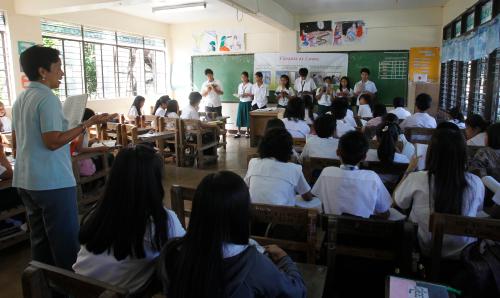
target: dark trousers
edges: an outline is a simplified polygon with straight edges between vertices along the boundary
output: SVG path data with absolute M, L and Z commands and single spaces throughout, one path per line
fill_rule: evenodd
M 19 193 L 25 206 L 31 231 L 30 234 L 32 257 L 33 260 L 52 265 L 72 271 L 72 265 L 75 263 L 80 246 L 78 238 L 79 229 L 76 186 L 67 188 L 39 191 L 35 191 L 19 189 Z
M 222 106 L 216 107 L 210 107 L 206 106 L 205 109 L 206 112 L 216 112 L 218 116 L 222 116 Z
M 259 108 L 257 104 L 254 104 L 251 108 L 252 111 L 255 110 L 259 109 Z M 267 108 L 267 105 L 264 106 L 260 108 L 260 109 L 264 109 Z

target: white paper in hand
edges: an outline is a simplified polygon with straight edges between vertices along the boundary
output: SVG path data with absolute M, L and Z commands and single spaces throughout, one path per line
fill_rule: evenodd
M 63 104 L 63 112 L 65 117 L 69 124 L 69 128 L 73 128 L 82 122 L 82 118 L 86 107 L 88 95 L 86 93 L 81 95 L 71 96 L 66 99 Z

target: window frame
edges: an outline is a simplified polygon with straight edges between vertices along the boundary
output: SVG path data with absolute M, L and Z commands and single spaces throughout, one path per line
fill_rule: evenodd
M 3 71 L 5 74 L 5 84 L 6 92 L 1 92 L 6 94 L 7 98 L 1 98 L 0 101 L 4 103 L 4 105 L 8 106 L 12 106 L 14 99 L 12 91 L 13 91 L 11 77 L 11 71 L 12 71 L 10 63 L 9 38 L 7 27 L 6 12 L 0 10 L 0 15 L 2 22 L 0 22 L 0 44 L 3 56 L 3 63 L 5 68 Z

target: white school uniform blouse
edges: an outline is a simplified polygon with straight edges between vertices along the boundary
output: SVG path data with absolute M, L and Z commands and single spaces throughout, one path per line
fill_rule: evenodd
M 323 93 L 321 97 L 318 101 L 318 105 L 327 106 L 331 106 L 332 100 L 332 96 L 328 94 L 326 93 L 327 92 Z M 319 95 L 321 92 L 323 88 L 324 87 L 317 88 L 316 95 Z
M 390 111 L 389 113 L 391 113 L 397 116 L 399 120 L 404 120 L 410 116 L 411 116 L 411 113 L 402 107 L 398 107 Z
M 354 131 L 356 129 L 352 125 L 348 123 L 346 118 L 339 120 L 336 121 L 336 135 L 339 139 L 346 133 L 350 131 Z
M 400 140 L 403 144 L 403 148 L 401 153 L 406 156 L 410 161 L 411 159 L 415 153 L 415 146 L 407 140 L 404 134 L 400 134 L 399 137 L 399 142 Z
M 337 88 L 336 95 L 338 97 L 344 97 L 342 93 L 343 91 L 347 91 L 349 93 L 348 96 L 349 97 L 353 97 L 354 93 L 353 89 L 352 88 L 350 89 L 345 88 L 343 89 L 339 88 L 338 90 Z
M 370 217 L 373 213 L 381 213 L 386 212 L 390 208 L 392 200 L 390 195 L 383 183 L 377 174 L 370 170 L 360 170 L 356 167 L 343 165 L 340 168 L 336 167 L 330 167 L 324 168 L 320 176 L 314 186 L 311 192 L 322 201 L 325 213 L 338 215 L 345 213 L 366 218 Z
M 431 116 L 427 113 L 426 112 L 420 113 L 422 112 L 418 112 L 406 118 L 400 125 L 401 129 L 412 127 L 432 128 L 436 128 L 437 124 L 435 118 Z
M 346 113 L 346 117 L 344 119 L 349 125 L 355 128 L 356 126 L 357 128 L 357 124 L 354 118 L 354 114 L 352 110 L 348 109 Z
M 169 112 L 165 114 L 167 115 L 165 116 L 166 118 L 179 119 L 179 115 L 177 113 L 173 112 Z
M 306 140 L 306 143 L 301 154 L 299 159 L 301 162 L 305 159 L 311 157 L 324 158 L 335 159 L 339 159 L 336 153 L 337 147 L 338 149 L 338 144 L 339 140 L 335 138 L 331 137 L 327 138 L 322 138 L 316 135 L 309 135 Z
M 296 194 L 302 195 L 310 191 L 310 187 L 305 178 L 302 171 L 302 166 L 290 162 L 286 163 L 277 161 L 273 158 L 254 158 L 250 160 L 247 173 L 244 179 L 249 188 L 252 203 L 258 203 L 290 206 L 294 206 Z
M 188 105 L 182 111 L 180 118 L 182 119 L 186 119 L 199 120 L 200 118 L 198 110 L 193 107 L 194 106 Z
M 251 102 L 253 97 L 249 96 L 244 97 L 243 94 L 252 94 L 252 83 L 249 82 L 245 84 L 244 83 L 240 83 L 238 87 L 238 94 L 240 102 Z
M 129 108 L 128 117 L 134 118 L 138 116 L 139 116 L 139 115 L 138 111 L 136 107 L 132 105 L 130 109 Z M 142 112 L 141 115 L 143 114 Z
M 315 119 L 311 119 L 309 116 L 309 111 L 306 107 L 305 112 L 305 117 L 304 119 L 308 125 L 313 125 L 314 121 L 318 116 L 318 114 L 313 112 L 313 118 Z
M 450 119 L 452 120 L 447 120 L 450 122 L 455 124 L 460 129 L 465 129 L 465 123 L 463 122 L 458 121 L 460 120 L 454 119 Z
M 367 104 L 363 104 L 365 105 L 359 105 L 358 110 L 358 116 L 362 117 L 363 118 L 369 118 L 373 117 L 373 115 L 370 106 Z
M 470 146 L 486 146 L 486 136 L 487 136 L 486 132 L 481 132 L 472 138 L 468 140 L 467 141 L 467 145 Z
M 308 136 L 310 132 L 310 128 L 309 126 L 305 120 L 300 120 L 296 121 L 294 120 L 290 120 L 286 118 L 283 118 L 282 121 L 284 123 L 285 127 L 292 136 L 294 138 L 306 138 L 307 134 Z
M 366 155 L 366 161 L 373 161 L 377 162 L 381 160 L 378 158 L 378 154 L 376 149 L 369 149 Z M 393 162 L 398 163 L 403 163 L 408 164 L 410 161 L 410 159 L 406 156 L 402 154 L 396 152 L 394 156 Z
M 494 193 L 494 195 L 492 198 L 492 200 L 495 204 L 500 205 L 500 183 L 490 176 L 486 176 L 482 178 L 482 181 L 486 187 Z M 0 171 L 0 176 L 1 174 L 1 169 Z
M 0 118 L 0 122 L 2 122 L 2 130 L 0 132 L 11 132 L 12 130 L 12 126 L 11 119 L 9 117 L 5 116 L 1 117 Z
M 166 111 L 167 110 L 160 107 L 156 110 L 155 115 L 155 116 L 164 117 L 165 117 Z
M 360 92 L 357 99 L 357 105 L 359 105 L 359 97 L 366 92 L 375 93 L 377 92 L 377 89 L 375 83 L 369 80 L 367 80 L 364 85 L 364 89 L 363 90 L 359 90 L 361 89 L 362 81 L 359 81 L 355 84 L 354 89 L 355 92 Z
M 409 217 L 410 221 L 417 223 L 418 227 L 418 235 L 420 247 L 425 255 L 429 255 L 431 247 L 431 234 L 429 231 L 430 205 L 428 175 L 428 171 L 422 171 L 411 173 L 397 188 L 394 193 L 394 199 L 397 205 L 404 209 L 412 208 Z M 466 216 L 475 217 L 482 208 L 485 191 L 484 186 L 480 178 L 467 172 L 465 176 L 468 186 L 465 190 L 463 196 L 462 215 Z M 458 258 L 463 248 L 468 244 L 474 241 L 475 238 L 445 235 L 443 241 L 442 257 Z
M 151 236 L 147 229 L 144 239 L 145 258 L 140 259 L 136 259 L 129 257 L 119 261 L 110 253 L 106 252 L 96 255 L 90 252 L 82 245 L 78 254 L 76 262 L 72 267 L 76 273 L 102 281 L 118 287 L 122 287 L 134 292 L 140 289 L 151 277 L 155 271 L 155 260 L 160 254 L 160 249 L 156 250 L 151 245 Z M 173 211 L 166 210 L 168 222 L 168 238 L 179 237 L 184 236 L 185 231 L 176 215 Z M 150 230 L 155 229 L 153 223 Z
M 275 91 L 276 97 L 278 97 L 282 91 L 283 92 L 284 92 L 291 96 L 295 96 L 295 92 L 292 87 L 290 87 L 287 89 L 280 85 L 280 86 L 277 87 Z M 286 97 L 282 97 L 278 99 L 278 104 L 282 106 L 287 106 L 289 99 Z
M 203 99 L 202 99 L 205 104 L 205 106 L 212 107 L 219 107 L 221 106 L 221 102 L 220 95 L 212 89 Z M 208 80 L 203 83 L 201 87 L 202 93 L 203 93 L 208 90 L 208 86 L 211 85 L 216 85 L 218 90 L 223 91 L 222 83 L 218 80 L 214 79 L 214 80 L 210 82 Z
M 251 105 L 257 105 L 259 109 L 265 106 L 266 106 L 268 102 L 268 97 L 267 99 L 268 93 L 267 87 L 263 82 L 260 86 L 256 83 L 254 83 L 252 87 L 252 93 L 254 97 L 252 102 Z
M 295 80 L 294 85 L 295 90 L 299 93 L 302 92 L 314 92 L 315 89 L 317 89 L 317 87 L 315 83 L 311 78 L 307 78 L 304 80 L 300 77 Z

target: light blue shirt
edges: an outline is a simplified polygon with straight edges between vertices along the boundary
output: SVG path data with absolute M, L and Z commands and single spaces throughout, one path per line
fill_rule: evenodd
M 20 94 L 15 102 L 12 110 L 13 126 L 16 135 L 17 153 L 12 186 L 28 190 L 49 190 L 76 186 L 72 168 L 69 143 L 53 151 L 49 150 L 42 141 L 42 134 L 47 132 L 58 131 L 62 132 L 68 130 L 68 122 L 64 117 L 60 100 L 46 85 L 36 82 L 30 82 L 28 88 Z

